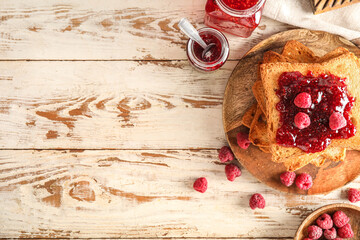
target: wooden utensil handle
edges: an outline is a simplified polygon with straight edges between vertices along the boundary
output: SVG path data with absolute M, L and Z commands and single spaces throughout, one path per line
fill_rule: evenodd
M 329 11 L 344 7 L 355 3 L 359 3 L 360 1 L 360 0 L 310 0 L 312 4 L 314 12 L 314 14 L 318 14 Z

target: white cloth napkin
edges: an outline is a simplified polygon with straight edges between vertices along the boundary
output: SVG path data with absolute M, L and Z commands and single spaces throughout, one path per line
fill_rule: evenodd
M 343 36 L 344 37 L 350 40 L 360 38 L 360 3 L 316 15 L 314 15 L 310 0 L 267 0 L 264 8 L 263 15 L 281 22 L 300 27 L 315 30 L 320 30 Z

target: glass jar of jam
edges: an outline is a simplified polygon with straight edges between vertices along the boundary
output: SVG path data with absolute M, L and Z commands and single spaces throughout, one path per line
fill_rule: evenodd
M 235 35 L 246 38 L 250 36 L 254 30 L 259 24 L 261 19 L 262 13 L 263 8 L 266 0 L 207 0 L 205 11 L 206 11 L 205 18 L 205 24 L 210 27 L 218 29 Z
M 206 71 L 212 71 L 220 68 L 226 61 L 229 55 L 229 44 L 226 38 L 222 33 L 215 29 L 205 27 L 207 28 L 202 28 L 198 30 L 200 36 L 204 41 L 207 45 L 214 44 L 214 46 L 210 48 L 205 56 L 203 55 L 204 49 L 197 43 L 190 38 L 187 44 L 187 50 L 186 50 L 189 61 L 195 68 Z

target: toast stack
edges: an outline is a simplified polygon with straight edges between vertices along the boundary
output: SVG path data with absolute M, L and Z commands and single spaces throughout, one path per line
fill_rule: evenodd
M 332 74 L 341 78 L 345 79 L 348 93 L 356 99 L 350 113 L 352 124 L 357 128 L 360 123 L 360 61 L 355 55 L 344 48 L 338 48 L 321 57 L 314 54 L 309 48 L 297 41 L 289 41 L 285 45 L 281 54 L 271 51 L 266 52 L 263 57 L 263 61 L 259 65 L 258 79 L 254 84 L 252 90 L 257 102 L 247 110 L 243 117 L 242 122 L 246 127 L 250 128 L 249 135 L 249 140 L 263 151 L 271 153 L 272 157 L 272 161 L 284 164 L 288 171 L 294 171 L 310 163 L 320 167 L 328 159 L 334 161 L 345 161 L 346 149 L 360 149 L 360 129 L 352 137 L 345 139 L 332 139 L 330 144 L 321 152 L 308 153 L 297 147 L 286 147 L 277 143 L 276 138 L 277 130 L 281 127 L 280 114 L 276 107 L 276 105 L 280 100 L 276 93 L 279 88 L 278 80 L 281 74 L 285 72 L 299 72 L 304 75 L 310 72 L 315 76 L 323 74 Z

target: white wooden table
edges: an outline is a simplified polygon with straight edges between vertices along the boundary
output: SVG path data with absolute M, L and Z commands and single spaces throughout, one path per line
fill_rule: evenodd
M 105 1 L 91 0 L 31 0 L 1 0 L 0 5 L 0 170 L 0 238 L 115 238 L 144 239 L 148 238 L 265 239 L 291 239 L 303 218 L 311 211 L 325 204 L 347 201 L 344 194 L 348 186 L 360 188 L 360 179 L 328 195 L 303 197 L 282 194 L 261 184 L 244 169 L 242 176 L 232 183 L 226 180 L 223 165 L 217 160 L 217 150 L 226 143 L 222 126 L 221 111 L 224 88 L 228 78 L 237 62 L 247 50 L 263 39 L 275 33 L 294 28 L 265 18 L 250 38 L 246 39 L 227 35 L 231 48 L 230 59 L 221 70 L 208 74 L 197 72 L 187 62 L 185 51 L 186 38 L 178 31 L 177 22 L 182 17 L 188 17 L 198 28 L 203 26 L 205 0 L 109 0 Z M 262 193 L 267 201 L 266 209 L 253 211 L 248 206 L 249 196 L 256 192 Z M 193 180 L 204 175 L 209 181 L 208 191 L 203 195 L 192 189 Z

